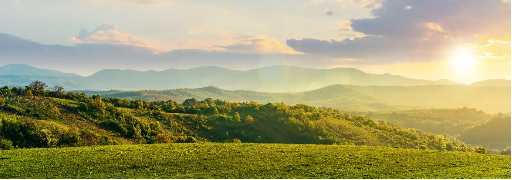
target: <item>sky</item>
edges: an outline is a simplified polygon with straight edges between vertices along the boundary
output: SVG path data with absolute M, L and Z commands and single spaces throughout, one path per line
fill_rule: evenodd
M 0 5 L 0 66 L 8 64 L 28 64 L 36 67 L 74 73 L 87 76 L 104 69 L 163 70 L 171 68 L 190 68 L 202 66 L 217 66 L 240 70 L 245 70 L 274 65 L 289 65 L 314 68 L 327 68 L 350 67 L 359 69 L 369 73 L 389 73 L 408 77 L 433 80 L 446 79 L 462 83 L 468 83 L 489 79 L 511 79 L 510 39 L 511 13 L 510 1 L 496 0 L 214 0 L 1 0 Z

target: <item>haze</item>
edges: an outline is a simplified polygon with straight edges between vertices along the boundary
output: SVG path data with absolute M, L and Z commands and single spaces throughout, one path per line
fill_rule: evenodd
M 446 79 L 460 83 L 469 83 L 490 79 L 510 79 L 510 1 L 494 0 L 437 1 L 411 0 L 382 1 L 378 0 L 251 0 L 244 1 L 226 0 L 213 1 L 203 0 L 192 1 L 142 0 L 50 0 L 46 1 L 30 0 L 5 0 L 0 2 L 0 47 L 0 66 L 11 64 L 26 64 L 40 68 L 76 73 L 87 76 L 103 69 L 164 70 L 171 68 L 190 68 L 202 66 L 216 66 L 239 70 L 246 70 L 275 65 L 288 65 L 313 68 L 353 67 L 368 73 L 388 73 L 414 78 L 431 80 Z

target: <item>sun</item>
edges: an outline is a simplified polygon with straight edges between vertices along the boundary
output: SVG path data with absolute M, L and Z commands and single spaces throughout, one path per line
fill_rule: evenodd
M 457 48 L 454 52 L 452 57 L 451 60 L 451 64 L 454 71 L 461 73 L 469 73 L 473 71 L 479 63 L 473 51 L 468 49 L 462 48 Z

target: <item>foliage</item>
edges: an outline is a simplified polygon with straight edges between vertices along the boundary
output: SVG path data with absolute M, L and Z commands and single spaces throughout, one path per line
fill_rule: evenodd
M 15 149 L 14 148 L 12 141 L 11 141 L 7 139 L 0 139 L 0 149 L 5 150 Z
M 485 146 L 490 148 L 501 149 L 511 145 L 511 116 L 497 116 L 481 124 L 473 126 L 468 128 L 461 134 L 459 138 L 465 142 L 473 144 Z
M 493 115 L 485 113 L 483 111 L 472 108 L 462 107 L 464 108 L 440 109 L 419 109 L 396 111 L 379 111 L 357 112 L 351 112 L 351 114 L 358 115 L 363 115 L 378 120 L 385 120 L 392 123 L 397 123 L 405 127 L 420 129 L 430 133 L 443 134 L 448 134 L 456 136 L 462 133 L 466 128 L 480 124 L 493 117 Z
M 500 151 L 500 154 L 503 155 L 511 155 L 511 148 L 512 147 L 508 146 L 506 148 Z
M 6 102 L 0 109 L 1 129 L 1 137 L 12 141 L 16 147 L 52 147 L 93 145 L 106 144 L 188 142 L 232 142 L 234 138 L 245 143 L 283 143 L 306 144 L 337 144 L 396 147 L 403 148 L 460 151 L 477 151 L 478 149 L 465 144 L 448 135 L 436 135 L 413 129 L 409 129 L 383 121 L 378 121 L 362 116 L 355 116 L 330 108 L 317 108 L 303 104 L 289 105 L 282 103 L 259 104 L 253 101 L 240 103 L 208 98 L 204 100 L 188 99 L 181 103 L 170 101 L 153 101 L 131 100 L 115 98 L 101 98 L 98 94 L 88 98 L 85 93 L 72 93 L 60 94 L 55 91 L 43 90 L 31 99 L 22 94 L 32 88 L 28 86 L 24 89 L 4 87 L 0 90 Z

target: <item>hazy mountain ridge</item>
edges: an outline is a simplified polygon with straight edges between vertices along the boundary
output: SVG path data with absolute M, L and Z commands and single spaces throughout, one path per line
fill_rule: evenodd
M 11 64 L 0 67 L 0 75 L 19 75 L 40 76 L 49 76 L 70 77 L 81 77 L 80 75 L 72 73 L 66 73 L 58 71 L 45 69 L 36 68 L 28 65 L 22 64 Z
M 481 81 L 472 83 L 471 85 L 474 86 L 496 86 L 509 87 L 511 86 L 511 82 L 510 80 L 498 79 L 491 79 L 489 80 Z
M 189 69 L 170 69 L 162 71 L 145 71 L 110 69 L 101 70 L 88 77 L 84 77 L 71 73 L 64 73 L 56 71 L 40 69 L 26 65 L 7 65 L 0 68 L 0 75 L 12 75 L 10 76 L 0 76 L 0 85 L 15 86 L 26 85 L 28 81 L 41 80 L 51 86 L 59 85 L 63 86 L 69 90 L 108 90 L 112 89 L 127 90 L 135 90 L 150 89 L 159 90 L 185 88 L 197 88 L 211 86 L 215 86 L 223 89 L 238 90 L 250 90 L 266 92 L 298 92 L 312 90 L 335 84 L 364 85 L 391 86 L 445 85 L 457 84 L 453 82 L 444 80 L 436 81 L 413 79 L 397 75 L 385 74 L 381 75 L 377 74 L 370 74 L 356 69 L 350 68 L 318 69 L 290 66 L 273 66 L 265 67 L 243 71 L 211 66 L 207 66 Z M 55 81 L 56 78 L 50 78 L 50 76 L 61 78 L 64 83 L 60 81 Z

